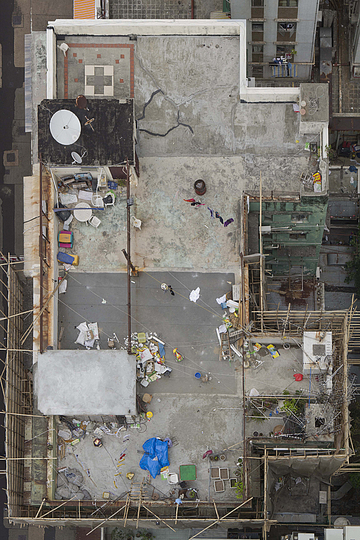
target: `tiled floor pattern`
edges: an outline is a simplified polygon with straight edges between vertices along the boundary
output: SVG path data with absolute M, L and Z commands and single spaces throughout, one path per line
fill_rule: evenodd
M 126 99 L 134 96 L 134 45 L 127 44 L 81 43 L 68 43 L 70 48 L 67 55 L 64 59 L 64 99 L 74 99 L 80 94 L 90 97 L 115 97 L 119 99 Z
M 102 97 L 114 95 L 114 66 L 104 65 L 85 65 L 85 95 L 88 96 L 102 96 Z
M 110 18 L 115 19 L 170 19 L 172 18 L 181 19 L 191 18 L 191 0 L 111 0 L 109 9 L 110 13 Z

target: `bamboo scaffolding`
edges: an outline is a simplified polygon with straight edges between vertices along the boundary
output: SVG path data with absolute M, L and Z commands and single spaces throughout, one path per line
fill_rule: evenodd
M 52 509 L 46 513 L 41 516 L 40 515 L 40 519 L 42 519 L 46 516 L 62 507 L 69 502 L 73 500 L 74 500 L 75 496 L 70 499 L 65 501 L 56 507 Z
M 203 529 L 199 532 L 192 536 L 189 540 L 193 540 L 195 538 L 200 534 L 201 534 L 213 526 L 221 521 L 225 520 L 225 518 L 249 502 L 254 498 L 252 497 L 251 497 L 229 512 L 224 516 L 219 519 L 218 519 L 208 526 Z
M 175 529 L 174 529 L 162 519 L 153 512 L 148 508 L 143 505 L 142 505 L 144 509 L 151 513 L 155 517 L 160 521 L 163 523 L 174 532 L 176 532 Z
M 97 525 L 97 526 L 87 533 L 86 532 L 86 536 L 90 535 L 91 533 L 100 527 L 106 522 L 113 518 L 116 515 L 122 510 L 124 509 L 126 505 L 123 506 L 115 512 L 109 517 L 104 520 L 102 520 L 100 524 Z

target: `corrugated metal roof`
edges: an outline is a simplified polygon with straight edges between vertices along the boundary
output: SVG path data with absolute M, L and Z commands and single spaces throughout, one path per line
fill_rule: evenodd
M 73 0 L 73 19 L 95 19 L 95 0 Z

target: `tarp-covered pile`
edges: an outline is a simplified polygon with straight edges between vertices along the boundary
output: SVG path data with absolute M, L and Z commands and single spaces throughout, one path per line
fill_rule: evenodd
M 163 441 L 157 438 L 151 438 L 146 441 L 143 446 L 145 453 L 139 463 L 141 469 L 148 470 L 154 479 L 160 472 L 163 467 L 169 466 L 168 451 L 168 441 Z

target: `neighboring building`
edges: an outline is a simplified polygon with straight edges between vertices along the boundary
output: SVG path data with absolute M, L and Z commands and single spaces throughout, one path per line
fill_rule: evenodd
M 296 78 L 302 80 L 309 80 L 314 63 L 315 55 L 315 41 L 318 18 L 319 0 L 278 0 L 274 1 L 258 0 L 231 0 L 231 19 L 247 19 L 247 43 L 248 75 L 260 79 L 268 79 L 282 77 Z M 287 58 L 287 65 L 275 65 L 272 60 L 281 57 Z
M 356 78 L 360 78 L 360 4 L 358 0 L 350 0 L 349 5 L 350 33 L 350 49 L 349 47 L 350 57 L 349 59 L 350 63 L 350 68 L 352 76 Z
M 263 249 L 266 256 L 265 269 L 270 270 L 272 275 L 288 276 L 291 272 L 301 276 L 315 276 L 318 265 L 327 210 L 328 196 L 304 195 L 296 198 L 286 197 L 277 200 L 267 197 L 262 198 L 262 237 Z M 250 204 L 249 221 L 254 214 L 256 224 L 249 228 L 255 232 L 259 225 L 259 212 L 260 202 L 251 200 Z M 256 244 L 251 246 L 249 253 L 257 253 L 259 249 L 259 239 L 257 238 Z

